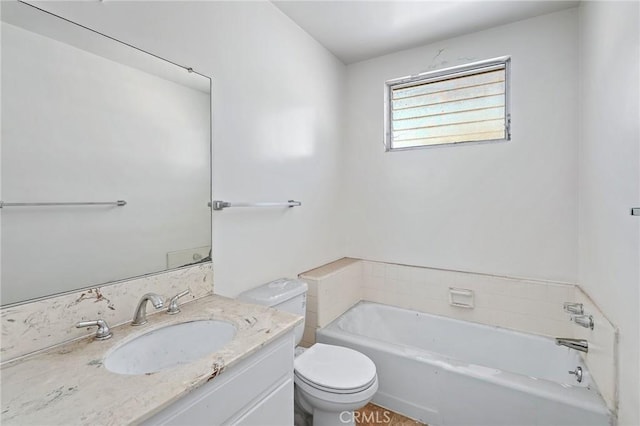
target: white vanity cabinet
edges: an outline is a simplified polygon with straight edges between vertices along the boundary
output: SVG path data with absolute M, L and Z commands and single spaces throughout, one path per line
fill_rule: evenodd
M 280 426 L 293 425 L 294 410 L 293 403 L 294 388 L 293 381 L 294 334 L 291 330 L 286 335 L 267 345 L 251 356 L 226 370 L 213 379 L 151 417 L 141 424 L 146 425 L 207 425 Z

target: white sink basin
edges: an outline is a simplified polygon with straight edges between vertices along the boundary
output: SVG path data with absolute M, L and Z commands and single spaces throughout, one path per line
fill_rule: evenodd
M 202 320 L 177 324 L 154 330 L 120 346 L 108 353 L 104 360 L 104 365 L 109 371 L 120 374 L 134 375 L 151 373 L 191 362 L 216 351 L 232 340 L 236 333 L 236 327 L 228 322 L 213 320 Z

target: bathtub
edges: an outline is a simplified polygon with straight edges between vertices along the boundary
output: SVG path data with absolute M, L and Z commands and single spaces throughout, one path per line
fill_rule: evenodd
M 577 351 L 555 345 L 554 339 L 373 303 L 360 302 L 326 327 L 317 331 L 316 341 L 353 348 L 369 356 L 376 364 L 379 381 L 379 389 L 372 402 L 433 426 L 471 425 L 476 426 L 520 426 L 529 425 L 562 426 L 613 425 L 614 421 Z M 583 369 L 583 379 L 580 384 L 569 372 L 578 366 Z

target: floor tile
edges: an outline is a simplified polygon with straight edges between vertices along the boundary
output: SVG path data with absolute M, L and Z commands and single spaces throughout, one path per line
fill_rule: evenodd
M 370 403 L 361 409 L 356 411 L 355 415 L 356 426 L 428 426 L 424 424 L 384 408 L 371 403 Z

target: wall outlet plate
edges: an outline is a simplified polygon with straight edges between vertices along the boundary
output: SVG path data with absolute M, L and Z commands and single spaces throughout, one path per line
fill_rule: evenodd
M 211 249 L 211 246 L 204 246 L 201 247 L 186 249 L 167 253 L 167 268 L 169 269 L 176 268 L 195 263 L 209 256 L 209 253 Z

